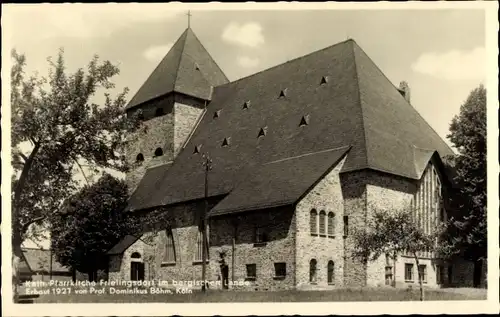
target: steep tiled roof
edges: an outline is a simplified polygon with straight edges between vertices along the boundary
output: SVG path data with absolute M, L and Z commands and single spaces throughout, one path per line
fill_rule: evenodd
M 42 271 L 49 272 L 51 267 L 51 250 L 46 250 L 31 248 L 24 248 L 23 251 L 26 261 L 30 269 L 34 272 Z M 52 254 L 52 272 L 70 272 L 70 269 L 61 265 L 60 263 L 55 260 L 55 256 L 56 255 Z
M 212 91 L 212 87 L 221 85 L 227 83 L 228 79 L 209 54 L 198 39 L 192 30 L 189 27 L 180 37 L 127 105 L 127 109 L 137 106 L 147 101 L 164 95 L 172 92 L 176 92 L 206 100 L 210 100 Z
M 303 195 L 337 163 L 347 151 L 349 147 L 343 147 L 315 153 L 312 153 L 264 164 L 255 170 L 248 171 L 248 176 L 240 178 L 242 179 L 229 194 L 210 211 L 211 216 L 224 214 L 230 212 L 252 210 L 281 206 L 295 203 Z
M 435 149 L 441 156 L 451 154 L 451 150 L 353 40 L 348 40 L 245 78 L 215 88 L 212 100 L 207 107 L 207 111 L 187 145 L 169 168 L 158 167 L 154 172 L 162 172 L 153 185 L 149 180 L 148 172 L 129 202 L 129 210 L 148 208 L 202 198 L 204 194 L 204 171 L 200 154 L 193 154 L 194 146 L 202 144 L 202 153 L 209 153 L 213 161 L 213 167 L 209 175 L 209 196 L 228 194 L 251 172 L 257 172 L 265 163 L 346 146 L 351 146 L 341 172 L 370 168 L 413 179 L 418 178 L 415 166 L 413 147 Z M 266 135 L 258 137 L 259 129 L 264 126 L 268 127 Z M 224 138 L 231 138 L 230 146 L 221 146 Z M 244 102 L 250 102 L 251 106 L 243 110 Z M 274 173 L 269 173 L 269 182 L 273 182 Z M 219 116 L 214 118 L 213 113 L 220 110 Z M 300 123 L 307 117 L 307 124 Z M 325 84 L 321 78 L 329 78 Z M 282 97 L 281 91 L 287 91 Z

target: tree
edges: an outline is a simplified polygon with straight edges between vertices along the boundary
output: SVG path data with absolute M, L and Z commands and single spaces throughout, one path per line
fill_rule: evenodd
M 450 192 L 451 215 L 448 225 L 447 239 L 448 243 L 442 248 L 442 253 L 449 257 L 460 256 L 475 262 L 475 270 L 481 270 L 482 260 L 486 259 L 487 251 L 486 180 L 486 90 L 482 85 L 470 92 L 467 99 L 460 109 L 460 113 L 454 117 L 450 125 L 450 133 L 448 137 L 458 151 L 458 155 L 447 158 L 448 165 L 452 167 L 454 171 L 453 180 L 455 184 L 454 189 Z
M 106 252 L 114 246 L 124 235 L 137 230 L 135 221 L 123 211 L 127 203 L 127 185 L 123 180 L 119 180 L 108 174 L 104 174 L 95 184 L 84 186 L 79 192 L 73 195 L 66 200 L 60 213 L 55 213 L 51 218 L 51 244 L 56 260 L 63 265 L 89 274 L 89 276 L 95 276 L 98 270 L 105 270 L 107 266 Z
M 79 69 L 75 73 L 67 74 L 61 49 L 55 63 L 49 58 L 51 68 L 47 77 L 27 76 L 24 71 L 26 60 L 25 56 L 12 50 L 14 64 L 11 70 L 11 90 L 12 164 L 14 171 L 12 179 L 12 221 L 13 279 L 14 286 L 18 284 L 18 270 L 22 252 L 21 245 L 30 234 L 29 228 L 33 224 L 43 224 L 61 209 L 61 203 L 78 189 L 78 183 L 73 176 L 79 171 L 85 176 L 83 166 L 95 171 L 100 168 L 109 168 L 123 171 L 127 169 L 124 158 L 125 133 L 139 127 L 137 116 L 127 118 L 124 111 L 126 88 L 114 98 L 106 91 L 104 95 L 104 102 L 101 106 L 92 101 L 99 89 L 107 91 L 115 87 L 110 79 L 119 73 L 119 69 L 108 61 L 100 62 L 96 55 L 90 62 L 86 71 Z
M 419 265 L 419 253 L 425 251 L 432 251 L 435 245 L 436 235 L 432 234 L 427 234 L 421 229 L 417 225 L 413 219 L 411 208 L 389 211 L 373 208 L 372 216 L 367 221 L 366 229 L 354 229 L 354 249 L 353 256 L 361 260 L 365 263 L 377 260 L 380 256 L 385 254 L 396 261 L 398 255 L 404 253 L 410 254 L 414 257 L 418 271 Z M 420 293 L 420 300 L 424 301 L 424 293 L 421 274 L 418 274 Z

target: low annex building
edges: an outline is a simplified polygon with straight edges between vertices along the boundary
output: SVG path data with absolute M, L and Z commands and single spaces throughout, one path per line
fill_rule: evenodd
M 428 286 L 463 284 L 470 286 L 472 265 L 464 262 L 459 265 L 444 263 L 429 251 L 423 254 L 418 269 L 412 257 L 402 254 L 396 264 L 384 258 L 364 264 L 352 257 L 352 229 L 364 226 L 372 208 L 396 208 L 413 205 L 416 217 L 426 231 L 447 218 L 446 193 L 450 183 L 443 169 L 442 158 L 454 153 L 410 104 L 410 91 L 406 82 L 396 88 L 353 39 L 348 40 L 236 81 L 230 82 L 192 31 L 188 27 L 129 103 L 126 110 L 128 115 L 139 114 L 143 120 L 141 128 L 130 135 L 127 156 L 134 169 L 126 176 L 132 192 L 126 212 L 162 212 L 156 232 L 131 233 L 110 250 L 109 279 L 201 280 L 203 243 L 201 225 L 206 201 L 208 205 L 207 279 L 214 281 L 247 281 L 242 287 L 254 290 L 302 289 L 328 289 L 337 287 L 390 285 L 395 278 L 401 286 L 417 284 L 419 271 Z M 213 160 L 208 175 L 208 200 L 205 199 L 205 154 Z

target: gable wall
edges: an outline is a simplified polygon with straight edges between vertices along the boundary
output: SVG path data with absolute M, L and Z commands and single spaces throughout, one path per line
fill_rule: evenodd
M 296 206 L 297 230 L 296 257 L 297 269 L 295 273 L 296 277 L 296 287 L 302 289 L 316 289 L 333 288 L 343 285 L 343 269 L 344 265 L 343 256 L 343 227 L 342 218 L 344 214 L 344 209 L 343 198 L 339 173 L 345 163 L 345 158 L 336 166 L 320 181 L 305 196 Z M 319 232 L 313 235 L 310 227 L 310 213 L 313 208 L 319 213 L 324 210 L 328 216 L 329 211 L 334 213 L 334 235 L 323 234 Z M 327 266 L 329 261 L 334 261 L 334 284 L 329 284 L 327 278 Z M 317 261 L 316 282 L 310 283 L 310 262 L 313 258 Z M 325 222 L 325 229 L 328 230 L 328 219 Z M 316 225 L 319 231 L 319 221 L 316 219 Z

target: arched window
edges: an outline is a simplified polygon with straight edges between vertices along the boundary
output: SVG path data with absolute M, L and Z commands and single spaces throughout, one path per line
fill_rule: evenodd
M 203 257 L 203 247 L 202 249 L 203 243 L 203 231 L 201 226 L 198 227 L 197 238 L 197 245 L 195 257 L 195 261 L 202 261 Z M 206 242 L 205 248 L 206 246 L 206 260 L 210 259 L 209 258 L 208 247 L 208 236 Z M 208 231 L 208 224 L 207 226 L 207 233 Z
M 166 243 L 165 248 L 166 248 L 164 257 L 163 262 L 166 263 L 172 263 L 176 262 L 176 258 L 174 241 L 173 234 L 171 229 L 167 229 L 166 232 Z
M 328 234 L 329 236 L 333 236 L 334 234 L 334 214 L 333 212 L 329 212 L 328 217 Z
M 319 234 L 322 235 L 326 235 L 326 229 L 325 225 L 326 219 L 326 214 L 324 210 L 321 210 L 320 214 L 319 215 Z
M 133 254 L 132 252 L 131 258 L 134 259 L 140 259 L 141 257 L 140 253 L 138 252 L 134 252 Z
M 164 155 L 163 154 L 163 152 L 162 147 L 161 149 L 160 147 L 156 149 L 154 153 L 154 155 L 155 157 L 160 156 Z
M 136 162 L 137 162 L 139 163 L 144 161 L 144 157 L 142 153 L 139 153 L 136 158 Z
M 334 262 L 330 260 L 328 263 L 327 268 L 327 278 L 328 284 L 334 284 L 334 280 L 335 276 L 334 271 Z
M 317 273 L 317 261 L 314 259 L 313 258 L 310 262 L 310 283 L 316 283 Z
M 155 116 L 158 117 L 164 115 L 164 111 L 163 108 L 157 108 L 155 112 Z
M 318 215 L 316 210 L 314 209 L 312 209 L 310 213 L 310 232 L 312 235 L 316 235 L 317 233 L 317 215 Z

